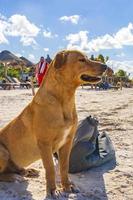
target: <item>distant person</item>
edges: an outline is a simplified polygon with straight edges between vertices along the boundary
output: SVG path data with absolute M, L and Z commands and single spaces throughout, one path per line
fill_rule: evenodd
M 29 81 L 29 77 L 27 75 L 25 78 L 25 82 L 28 82 Z
M 41 56 L 40 60 L 36 67 L 36 76 L 39 87 L 40 86 L 42 82 L 44 76 L 45 76 L 48 66 L 48 62 L 43 58 L 45 57 Z
M 50 64 L 52 60 L 49 55 L 48 53 L 46 59 L 47 63 L 49 63 Z

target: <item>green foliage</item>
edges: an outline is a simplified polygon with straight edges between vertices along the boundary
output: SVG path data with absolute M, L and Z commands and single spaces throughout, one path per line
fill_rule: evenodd
M 20 74 L 21 70 L 19 68 L 17 69 L 10 67 L 9 67 L 7 71 L 7 75 L 13 77 L 20 78 Z
M 93 60 L 95 60 L 94 55 L 91 55 L 90 59 Z
M 27 67 L 26 69 L 26 66 L 23 70 L 24 73 L 29 73 L 31 70 L 32 69 Z
M 127 72 L 121 69 L 119 69 L 116 73 L 115 75 L 118 77 L 127 77 Z
M 97 60 L 102 62 L 103 63 L 107 62 L 106 61 L 103 55 L 101 54 L 99 54 L 97 58 Z
M 0 78 L 1 80 L 3 76 L 4 78 L 4 65 L 0 64 Z
M 104 57 L 102 54 L 100 54 L 96 57 L 93 56 L 95 55 L 91 55 L 90 59 L 93 60 L 98 61 L 104 63 L 105 63 L 109 60 L 109 56 Z
M 109 56 L 106 56 L 105 58 L 105 62 L 107 62 L 109 60 Z
M 32 72 L 32 68 L 30 67 L 24 67 L 23 69 L 19 67 L 17 68 L 15 68 L 11 66 L 9 67 L 8 65 L 7 74 L 7 75 L 11 77 L 15 77 L 19 79 L 21 78 L 22 73 L 29 74 L 33 73 Z M 0 80 L 2 80 L 4 78 L 5 74 L 5 66 L 2 64 L 0 64 Z

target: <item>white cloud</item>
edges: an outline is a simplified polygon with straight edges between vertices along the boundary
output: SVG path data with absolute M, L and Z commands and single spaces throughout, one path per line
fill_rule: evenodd
M 108 60 L 107 65 L 111 67 L 115 72 L 119 70 L 120 69 L 122 69 L 127 72 L 131 74 L 132 78 L 133 76 L 133 60 L 127 61 L 129 60 L 125 61 L 120 61 L 112 60 Z
M 35 56 L 33 54 L 29 54 L 28 59 L 33 62 L 35 61 Z
M 16 15 L 12 15 L 9 19 L 7 19 L 3 17 L 0 18 L 0 25 L 1 29 L 0 32 L 2 36 L 2 40 L 1 43 L 6 43 L 9 41 L 6 38 L 6 36 L 19 37 L 20 37 L 20 40 L 24 46 L 31 45 L 36 43 L 34 38 L 37 36 L 40 30 L 37 26 L 32 23 L 23 15 L 15 14 Z
M 108 34 L 105 35 L 100 37 L 96 37 L 98 38 L 92 40 L 88 43 L 88 47 L 90 51 L 98 51 L 102 49 L 114 49 L 112 48 L 118 49 L 122 48 L 122 45 L 116 40 L 115 39 L 115 38 Z
M 87 45 L 88 43 L 88 31 L 80 31 L 79 33 L 75 34 L 68 34 L 70 35 L 66 36 L 66 40 L 70 41 L 69 42 L 67 46 L 67 49 L 74 49 L 85 50 L 89 47 Z
M 44 30 L 43 32 L 43 36 L 47 38 L 54 38 L 59 36 L 56 34 L 52 34 L 52 32 L 48 30 Z
M 111 35 L 107 34 L 105 35 L 92 40 L 93 41 L 90 41 L 88 45 L 90 47 L 88 48 L 92 48 L 96 51 L 99 51 L 101 49 L 113 49 L 113 48 L 117 49 L 124 48 L 122 47 L 126 45 L 130 46 L 133 45 L 133 24 L 131 23 L 129 23 L 127 27 L 124 27 L 119 30 L 116 34 Z
M 9 18 L 8 23 L 9 21 L 9 25 L 6 32 L 11 36 L 16 36 L 33 37 L 37 36 L 37 33 L 38 35 L 40 29 L 35 25 L 33 23 L 29 22 L 27 18 L 23 15 L 15 14 L 17 15 L 13 15 Z
M 76 48 L 89 52 L 97 51 L 107 49 L 121 49 L 125 46 L 133 46 L 133 24 L 131 23 L 129 23 L 127 27 L 124 27 L 119 30 L 118 31 L 117 33 L 112 35 L 108 34 L 103 35 L 91 40 L 92 41 L 88 41 L 88 31 L 81 31 L 77 33 L 73 34 L 68 34 L 70 35 L 66 36 L 66 40 L 70 41 L 69 42 L 67 46 L 67 48 Z
M 129 23 L 127 27 L 124 27 L 122 28 L 115 34 L 114 39 L 117 41 L 122 45 L 133 45 L 133 24 L 131 23 Z
M 49 51 L 49 48 L 44 48 L 44 51 L 47 52 Z
M 52 33 L 50 31 L 46 31 L 46 29 L 43 33 L 44 37 L 51 38 L 52 37 Z
M 0 19 L 2 20 L 6 20 L 7 18 L 3 15 L 0 13 Z
M 21 37 L 20 41 L 23 45 L 24 46 L 36 45 L 37 44 L 34 38 L 30 37 L 26 37 L 25 36 Z
M 68 21 L 69 21 L 74 24 L 78 24 L 80 17 L 79 15 L 74 15 L 70 16 L 63 16 L 58 19 L 63 22 Z
M 14 53 L 17 57 L 21 57 L 22 55 L 19 53 Z
M 5 19 L 1 14 L 0 17 L 0 44 L 5 43 L 9 44 L 7 43 L 9 43 L 6 37 L 5 38 L 5 33 L 4 33 L 6 28 L 8 24 L 5 20 Z
M 0 44 L 4 43 L 8 44 L 9 42 L 5 37 L 3 33 L 0 31 Z

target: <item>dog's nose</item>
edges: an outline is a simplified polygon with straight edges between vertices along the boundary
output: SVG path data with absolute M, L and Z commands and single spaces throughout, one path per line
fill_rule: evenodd
M 107 67 L 107 65 L 106 64 L 102 64 L 103 71 L 106 71 Z

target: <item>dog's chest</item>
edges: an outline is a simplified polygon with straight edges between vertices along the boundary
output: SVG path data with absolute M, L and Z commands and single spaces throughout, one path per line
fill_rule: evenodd
M 57 149 L 60 149 L 66 142 L 67 138 L 70 133 L 72 126 L 71 126 L 68 128 L 64 129 L 64 131 L 62 135 L 62 136 L 58 142 L 57 147 Z

